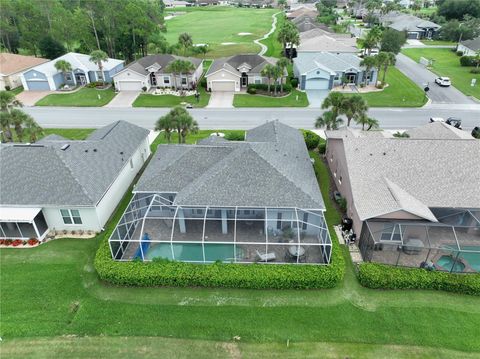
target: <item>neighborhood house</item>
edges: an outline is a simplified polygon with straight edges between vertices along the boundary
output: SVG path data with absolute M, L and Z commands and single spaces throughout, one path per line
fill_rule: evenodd
M 27 71 L 23 72 L 21 79 L 24 89 L 32 91 L 52 91 L 60 89 L 64 85 L 68 85 L 73 87 L 78 86 L 82 86 L 92 82 L 101 81 L 102 76 L 105 82 L 111 82 L 114 74 L 123 69 L 124 61 L 110 58 L 106 61 L 102 62 L 103 66 L 103 75 L 99 70 L 98 64 L 90 61 L 90 56 L 88 55 L 70 52 L 53 60 L 34 67 Z M 60 60 L 66 61 L 71 64 L 72 71 L 65 74 L 55 68 L 55 63 Z
M 0 144 L 0 188 L 4 189 L 0 201 L 0 238 L 28 240 L 30 238 L 44 239 L 50 230 L 65 230 L 74 231 L 85 230 L 98 231 L 102 229 L 126 191 L 150 154 L 148 137 L 149 131 L 124 121 L 119 121 L 94 131 L 86 140 L 81 141 L 69 140 L 57 135 L 50 135 L 33 144 Z
M 407 39 L 430 39 L 437 33 L 441 26 L 437 24 L 427 20 L 419 18 L 413 15 L 399 13 L 397 12 L 391 12 L 379 18 L 383 26 L 389 27 L 398 31 L 407 31 Z
M 460 42 L 457 47 L 457 51 L 461 51 L 462 52 L 464 56 L 475 56 L 480 50 L 480 35 L 479 37 L 469 40 L 465 40 Z
M 21 77 L 21 73 L 33 67 L 38 65 L 49 61 L 49 60 L 32 56 L 25 56 L 16 54 L 6 53 L 0 53 L 0 90 L 4 90 L 8 88 L 13 89 L 22 86 Z
M 326 264 L 330 263 L 332 245 L 324 215 L 325 207 L 309 155 L 301 132 L 274 120 L 246 132 L 246 140 L 241 142 L 228 141 L 220 137 L 212 136 L 194 145 L 160 145 L 134 189 L 134 196 L 109 240 L 112 257 L 117 260 L 130 260 L 137 259 L 148 261 L 158 258 L 189 262 L 207 263 L 218 261 L 241 263 L 264 262 Z

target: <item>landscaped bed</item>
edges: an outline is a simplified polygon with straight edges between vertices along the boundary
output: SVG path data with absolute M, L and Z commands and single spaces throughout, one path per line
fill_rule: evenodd
M 431 70 L 439 76 L 445 76 L 450 78 L 454 87 L 455 87 L 467 96 L 473 96 L 480 100 L 480 74 L 473 74 L 469 72 L 475 67 L 462 67 L 460 64 L 460 57 L 450 49 L 446 48 L 410 48 L 402 50 L 402 53 L 419 63 L 420 57 L 434 60 Z M 471 79 L 476 79 L 476 85 L 472 88 L 471 83 Z M 438 86 L 434 84 L 431 84 L 431 86 Z
M 198 90 L 200 95 L 198 104 L 194 95 L 190 96 L 161 95 L 145 94 L 140 94 L 132 104 L 133 107 L 172 107 L 186 103 L 190 104 L 194 107 L 200 108 L 205 107 L 208 103 L 211 95 L 202 88 L 200 86 Z
M 51 94 L 43 98 L 36 103 L 35 106 L 60 106 L 83 107 L 100 107 L 106 105 L 114 98 L 116 94 L 112 88 L 101 90 L 93 88 L 83 88 L 79 90 L 71 93 L 59 94 Z
M 261 95 L 239 94 L 235 94 L 233 103 L 234 107 L 305 107 L 309 105 L 307 97 L 305 93 L 297 90 L 293 90 L 289 95 L 281 97 L 265 96 Z

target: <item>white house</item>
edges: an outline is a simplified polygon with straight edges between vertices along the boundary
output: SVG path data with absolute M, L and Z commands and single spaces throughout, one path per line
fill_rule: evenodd
M 479 37 L 469 40 L 465 40 L 459 43 L 457 47 L 457 51 L 462 51 L 464 56 L 475 56 L 476 54 L 480 49 L 480 35 Z
M 94 131 L 86 140 L 81 141 L 69 140 L 57 135 L 51 135 L 34 144 L 0 144 L 0 155 L 2 159 L 0 165 L 0 238 L 21 239 L 35 238 L 42 239 L 48 234 L 49 230 L 85 230 L 100 231 L 103 227 L 151 153 L 148 138 L 149 131 L 124 121 L 119 121 Z
M 35 90 L 40 91 L 51 90 L 53 91 L 59 89 L 64 84 L 73 86 L 82 85 L 101 80 L 102 77 L 97 64 L 90 61 L 90 56 L 88 55 L 70 52 L 46 63 L 34 67 L 29 70 L 22 73 L 21 80 L 25 90 Z M 106 82 L 110 82 L 114 74 L 123 69 L 124 61 L 110 58 L 103 62 L 103 78 Z M 71 63 L 72 71 L 65 75 L 55 68 L 55 63 L 60 60 L 64 60 Z

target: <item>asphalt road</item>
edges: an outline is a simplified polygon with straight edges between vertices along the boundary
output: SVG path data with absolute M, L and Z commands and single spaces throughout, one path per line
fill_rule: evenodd
M 118 108 L 71 108 L 49 107 L 25 107 L 24 111 L 28 113 L 42 126 L 48 128 L 62 127 L 67 128 L 94 128 L 103 126 L 118 120 L 125 120 L 149 129 L 153 129 L 156 120 L 170 109 Z M 206 108 L 189 110 L 192 115 L 197 121 L 201 129 L 249 129 L 266 122 L 277 119 L 293 127 L 309 129 L 313 128 L 314 121 L 323 111 L 312 108 L 292 108 L 220 109 Z M 480 126 L 480 105 L 432 105 L 431 107 L 417 108 L 374 108 L 369 111 L 369 115 L 379 120 L 381 128 L 388 129 L 405 129 L 419 126 L 427 123 L 430 117 L 441 117 L 446 118 L 452 116 L 462 118 L 463 129 L 470 129 L 476 126 Z
M 452 86 L 448 87 L 442 87 L 434 83 L 434 81 L 438 76 L 424 67 L 403 54 L 397 54 L 396 67 L 419 86 L 423 89 L 425 84 L 429 84 L 428 96 L 432 101 L 433 104 L 471 104 L 476 103 L 471 99 Z

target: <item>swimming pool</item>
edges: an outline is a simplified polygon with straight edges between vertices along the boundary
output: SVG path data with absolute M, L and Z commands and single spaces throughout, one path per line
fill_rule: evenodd
M 456 262 L 454 265 L 455 259 L 455 258 L 450 255 L 442 255 L 438 260 L 436 264 L 438 266 L 439 266 L 448 271 L 457 272 L 461 272 L 465 269 L 465 265 L 460 262 Z M 452 270 L 452 266 L 453 264 L 453 268 Z
M 167 243 L 158 243 L 156 244 L 151 244 L 145 256 L 145 260 L 151 260 L 154 258 L 163 258 L 171 260 L 188 261 L 194 261 L 203 262 L 203 252 L 201 244 L 190 243 L 176 244 L 171 245 Z M 214 261 L 219 260 L 228 262 L 233 261 L 235 255 L 234 250 L 234 245 L 226 244 L 204 244 L 205 252 L 205 261 Z M 236 249 L 238 259 L 244 251 L 238 247 Z M 173 256 L 172 253 L 172 246 L 173 248 Z
M 459 258 L 475 271 L 480 273 L 480 247 L 476 246 L 463 246 L 461 250 L 469 251 L 471 252 L 464 252 L 452 251 L 451 255 L 445 255 L 439 258 L 437 264 L 446 269 L 450 271 L 452 264 L 458 253 L 459 253 Z M 463 263 L 456 263 L 453 272 L 462 272 L 466 266 Z

